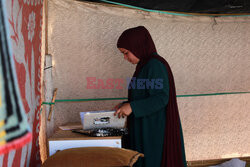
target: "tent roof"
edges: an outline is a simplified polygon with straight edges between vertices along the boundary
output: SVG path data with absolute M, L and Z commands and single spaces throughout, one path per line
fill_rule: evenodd
M 109 3 L 113 3 L 111 2 L 119 3 L 122 5 L 130 5 L 136 7 L 147 9 L 155 10 L 172 11 L 177 12 L 198 13 L 205 14 L 203 13 L 212 14 L 243 14 L 250 13 L 250 1 L 248 0 L 218 0 L 214 1 L 208 0 L 132 0 L 134 1 L 128 0 L 79 0 L 82 1 L 100 2 Z

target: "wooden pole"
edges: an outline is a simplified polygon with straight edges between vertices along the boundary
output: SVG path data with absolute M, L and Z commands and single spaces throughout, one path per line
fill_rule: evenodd
M 51 119 L 53 109 L 54 105 L 55 104 L 51 104 L 51 105 L 48 117 L 48 121 L 52 120 Z M 53 94 L 52 103 L 55 103 L 56 96 L 57 92 L 57 88 L 56 87 Z

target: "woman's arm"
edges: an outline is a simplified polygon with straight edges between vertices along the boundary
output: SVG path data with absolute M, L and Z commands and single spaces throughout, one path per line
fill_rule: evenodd
M 165 107 L 167 105 L 169 97 L 169 83 L 167 71 L 164 65 L 159 61 L 155 59 L 156 60 L 151 61 L 146 72 L 148 73 L 148 78 L 149 80 L 154 79 L 158 79 L 162 80 L 162 86 L 159 82 L 158 84 L 158 90 L 156 86 L 154 89 L 148 89 L 148 91 L 149 97 L 142 99 L 136 100 L 131 102 L 130 105 L 135 116 L 136 117 L 143 117 L 154 113 Z M 161 89 L 160 87 L 161 85 L 162 87 Z

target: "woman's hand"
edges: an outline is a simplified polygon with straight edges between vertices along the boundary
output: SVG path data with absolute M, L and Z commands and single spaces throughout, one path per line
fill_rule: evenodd
M 118 103 L 113 109 L 113 110 L 117 111 L 122 105 L 124 103 Z
M 118 108 L 114 114 L 115 116 L 118 115 L 118 118 L 126 116 L 128 116 L 132 113 L 132 109 L 130 105 L 130 103 L 125 103 L 120 107 Z

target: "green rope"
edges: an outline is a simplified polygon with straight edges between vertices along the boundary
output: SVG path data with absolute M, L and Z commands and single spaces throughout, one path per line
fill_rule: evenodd
M 95 99 L 65 99 L 55 100 L 55 102 L 73 102 L 88 101 L 96 101 L 111 100 L 123 100 L 128 98 L 97 98 Z
M 175 97 L 187 97 L 202 96 L 210 96 L 221 95 L 236 94 L 243 94 L 250 93 L 250 92 L 225 92 L 223 93 L 218 93 L 204 94 L 199 94 L 185 95 L 178 95 Z
M 99 0 L 106 3 L 108 3 L 113 4 L 126 7 L 130 8 L 137 9 L 149 12 L 152 12 L 164 14 L 174 15 L 181 16 L 196 16 L 198 15 L 190 14 L 186 14 L 171 12 L 161 11 L 157 10 L 147 9 L 139 7 L 134 6 L 121 3 L 105 0 Z M 224 16 L 218 15 L 214 15 L 212 16 L 208 14 L 205 14 L 201 16 L 217 17 L 241 17 L 250 16 L 250 15 L 222 15 Z
M 48 102 L 42 102 L 42 104 L 48 104 L 49 105 L 54 104 L 56 103 Z
M 57 102 L 74 102 L 91 101 L 96 101 L 113 100 L 127 100 L 126 96 L 121 98 L 101 98 L 85 99 L 63 99 L 55 100 L 55 102 L 54 103 L 50 102 L 43 102 L 42 105 L 44 104 L 51 105 L 56 103 Z M 224 93 L 219 93 L 203 94 L 199 94 L 183 95 L 178 95 L 175 97 L 187 97 L 204 96 L 210 96 L 221 95 L 238 94 L 243 94 L 250 93 L 250 92 L 226 92 Z

